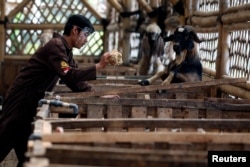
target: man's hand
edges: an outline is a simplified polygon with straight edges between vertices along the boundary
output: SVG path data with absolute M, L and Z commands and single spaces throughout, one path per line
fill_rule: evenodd
M 105 52 L 102 56 L 99 62 L 99 63 L 96 64 L 96 68 L 97 70 L 107 67 L 105 66 L 109 64 L 109 59 L 111 56 L 110 52 Z

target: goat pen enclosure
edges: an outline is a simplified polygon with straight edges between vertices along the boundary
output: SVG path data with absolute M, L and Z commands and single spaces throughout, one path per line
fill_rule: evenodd
M 249 81 L 250 63 L 249 65 L 250 55 L 249 57 L 250 52 L 249 48 L 250 46 L 249 37 L 250 39 L 249 29 L 250 23 L 249 25 L 250 13 L 248 8 L 249 4 L 249 1 L 231 1 L 233 0 L 225 1 L 193 1 L 193 5 L 191 9 L 191 13 L 188 15 L 191 26 L 197 27 L 197 31 L 200 32 L 200 35 L 205 42 L 202 43 L 200 47 L 200 54 L 203 64 L 205 73 L 209 74 L 215 78 L 222 78 L 224 75 L 232 77 L 246 77 Z M 226 92 L 229 92 L 236 95 L 237 89 L 233 90 L 232 87 L 222 86 L 221 89 Z
M 96 35 L 82 51 L 81 53 L 77 53 L 77 61 L 87 63 L 93 63 L 100 56 L 103 51 L 108 51 L 112 49 L 116 49 L 123 53 L 126 65 L 139 54 L 140 38 L 141 31 L 136 31 L 136 21 L 141 18 L 136 15 L 132 15 L 134 11 L 138 10 L 149 15 L 144 16 L 146 19 L 141 26 L 142 31 L 151 21 L 157 21 L 157 17 L 149 17 L 156 9 L 162 7 L 167 4 L 168 0 L 147 2 L 143 0 L 134 0 L 124 1 L 108 0 L 106 5 L 105 18 L 93 8 L 87 0 L 81 1 L 75 1 L 70 8 L 65 8 L 64 4 L 70 3 L 70 1 L 62 1 L 51 7 L 52 1 L 41 1 L 41 5 L 38 1 L 24 1 L 15 1 L 12 3 L 5 1 L 1 2 L 1 16 L 0 33 L 2 34 L 0 40 L 2 44 L 0 52 L 1 69 L 0 94 L 4 96 L 8 88 L 23 65 L 29 57 L 40 45 L 39 38 L 44 30 L 50 29 L 61 32 L 66 18 L 72 13 L 81 13 L 89 16 L 97 31 Z M 200 55 L 203 66 L 203 72 L 209 79 L 230 77 L 241 78 L 243 77 L 249 79 L 250 67 L 249 63 L 250 59 L 249 40 L 249 4 L 249 0 L 244 0 L 240 1 L 234 0 L 188 0 L 183 2 L 184 13 L 181 18 L 184 18 L 181 23 L 191 25 L 195 28 L 199 36 L 203 41 L 199 47 Z M 249 98 L 249 82 L 240 87 L 221 86 L 221 90 L 235 97 Z M 109 20 L 109 24 L 104 26 L 101 21 L 103 19 Z M 119 16 L 124 12 L 131 15 L 124 17 Z M 82 57 L 83 56 L 92 57 L 92 60 Z M 177 3 L 178 1 L 169 0 L 172 3 Z M 30 15 L 25 15 L 28 11 Z M 61 12 L 54 12 L 59 10 Z
M 54 91 L 60 95 L 62 101 L 80 104 L 79 111 L 87 119 L 71 120 L 54 118 L 50 120 L 45 117 L 45 122 L 51 123 L 50 134 L 42 134 L 42 140 L 34 140 L 31 149 L 30 161 L 26 164 L 32 166 L 40 163 L 49 166 L 66 166 L 67 162 L 73 166 L 77 166 L 76 162 L 85 163 L 85 165 L 115 165 L 119 162 L 127 166 L 147 166 L 161 165 L 167 163 L 171 166 L 207 166 L 207 150 L 249 150 L 249 101 L 250 95 L 249 90 L 250 56 L 249 27 L 250 13 L 249 8 L 250 0 L 186 0 L 184 4 L 184 24 L 192 25 L 203 41 L 199 46 L 200 55 L 203 66 L 204 82 L 197 84 L 214 83 L 209 86 L 204 85 L 200 87 L 176 89 L 175 85 L 169 85 L 167 95 L 160 95 L 153 92 L 144 92 L 146 88 L 139 88 L 135 79 L 140 79 L 147 76 L 136 76 L 137 72 L 136 65 L 112 68 L 112 67 L 98 73 L 100 79 L 94 82 L 101 84 L 93 86 L 98 90 L 108 90 L 97 94 L 114 93 L 113 89 L 128 90 L 141 90 L 141 93 L 125 93 L 121 95 L 121 99 L 112 101 L 98 98 L 81 97 L 83 94 L 68 94 L 68 89 L 64 87 L 56 87 Z M 6 1 L 1 1 L 1 9 L 0 40 L 2 44 L 0 50 L 1 72 L 0 95 L 5 94 L 9 86 L 25 62 L 38 46 L 38 39 L 44 29 L 52 29 L 62 32 L 64 20 L 70 13 L 80 13 L 88 15 L 92 20 L 99 35 L 91 42 L 97 44 L 86 47 L 92 52 L 82 52 L 76 59 L 84 66 L 96 62 L 103 51 L 116 49 L 123 53 L 125 63 L 138 55 L 140 32 L 131 32 L 130 26 L 134 27 L 136 17 L 120 17 L 121 12 L 131 12 L 139 8 L 148 14 L 166 2 L 139 0 L 107 0 L 110 23 L 104 28 L 100 21 L 102 17 L 92 9 L 87 0 L 74 1 L 72 8 L 66 8 L 61 2 L 69 3 L 71 1 L 43 1 L 42 9 L 38 7 L 37 1 L 25 1 L 16 1 L 17 5 L 11 12 L 7 13 L 5 7 Z M 40 110 L 48 109 L 53 113 L 69 113 L 73 109 L 60 108 L 44 105 Z M 58 126 L 65 128 L 65 133 L 61 135 L 52 131 Z M 223 92 L 226 99 L 215 97 L 217 88 Z M 223 84 L 218 84 L 215 79 L 220 79 L 230 81 Z M 41 159 L 40 151 L 45 149 L 48 153 L 42 154 L 46 159 Z M 35 11 L 49 15 L 42 15 L 41 20 L 36 17 L 41 17 Z M 153 90 L 165 88 L 158 85 Z M 103 85 L 112 81 L 112 85 Z M 233 96 L 237 99 L 227 99 Z M 51 147 L 44 147 L 47 143 Z M 41 22 L 33 22 L 37 19 Z M 191 153 L 189 149 L 195 149 Z M 49 5 L 56 2 L 56 5 Z M 86 155 L 80 158 L 79 155 Z M 145 160 L 145 156 L 150 158 Z
M 246 79 L 223 79 L 193 83 L 173 84 L 167 86 L 151 85 L 153 86 L 141 87 L 133 84 L 132 80 L 121 80 L 115 84 L 110 84 L 112 81 L 100 79 L 105 82 L 96 80 L 93 85 L 96 90 L 95 92 L 75 93 L 69 92 L 64 85 L 57 86 L 53 94 L 48 94 L 44 103 L 38 108 L 37 119 L 34 123 L 34 130 L 29 142 L 29 151 L 28 153 L 29 161 L 26 162 L 26 166 L 37 164 L 48 166 L 73 165 L 102 166 L 139 166 L 143 167 L 156 166 L 207 166 L 207 161 L 208 151 L 245 151 L 249 150 L 249 134 L 250 106 L 249 99 L 244 100 L 224 98 L 212 98 L 209 93 L 212 87 L 227 84 L 245 83 Z M 73 104 L 77 104 L 79 117 L 75 118 L 76 114 L 71 118 L 60 118 L 55 114 L 72 114 L 73 108 L 68 108 Z M 110 93 L 115 93 L 120 94 L 121 98 L 117 99 L 107 99 L 95 96 L 105 95 Z M 195 99 L 187 98 L 190 93 L 187 89 L 195 88 L 198 94 L 203 93 Z M 54 107 L 53 101 L 57 97 L 56 103 L 64 103 L 67 108 L 63 107 Z M 164 90 L 168 91 L 163 94 L 157 93 L 157 90 Z M 198 91 L 198 87 L 206 88 Z M 185 96 L 176 95 L 180 93 Z

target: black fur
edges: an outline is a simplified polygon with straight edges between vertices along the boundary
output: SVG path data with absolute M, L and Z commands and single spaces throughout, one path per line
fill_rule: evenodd
M 172 79 L 171 83 L 179 83 L 184 82 L 183 80 L 177 77 L 178 72 L 179 73 L 187 75 L 191 75 L 196 73 L 198 76 L 197 80 L 201 81 L 202 79 L 202 65 L 199 58 L 190 56 L 187 55 L 186 58 L 181 64 L 177 65 L 176 65 L 174 61 L 172 62 L 168 65 L 168 70 L 166 71 L 171 71 L 175 73 L 173 80 Z M 168 76 L 166 72 L 166 75 L 164 75 L 160 78 L 163 80 L 165 80 L 167 77 Z
M 170 83 L 190 82 L 195 81 L 201 81 L 202 79 L 202 64 L 201 64 L 199 56 L 195 47 L 195 42 L 198 43 L 202 42 L 198 37 L 196 33 L 194 32 L 192 27 L 188 26 L 179 26 L 173 34 L 168 37 L 164 39 L 165 42 L 170 41 L 174 42 L 173 47 L 174 52 L 175 51 L 176 55 L 176 59 L 170 62 L 164 71 L 158 73 L 152 77 L 146 80 L 142 80 L 138 82 L 139 84 L 143 86 L 148 85 L 154 81 L 158 78 L 160 78 L 164 81 L 169 75 L 170 73 L 174 75 Z

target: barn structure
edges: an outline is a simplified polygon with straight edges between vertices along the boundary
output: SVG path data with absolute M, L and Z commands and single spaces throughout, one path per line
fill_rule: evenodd
M 210 156 L 209 151 L 250 151 L 250 14 L 250 0 L 56 0 L 5 0 L 0 2 L 0 105 L 4 100 L 8 89 L 21 69 L 32 54 L 52 37 L 52 32 L 56 31 L 62 34 L 64 25 L 70 15 L 75 14 L 84 14 L 94 26 L 96 31 L 89 39 L 88 43 L 79 50 L 73 50 L 74 55 L 81 69 L 99 61 L 101 55 L 107 51 L 117 50 L 123 54 L 123 64 L 119 66 L 109 66 L 97 73 L 97 80 L 88 82 L 95 90 L 94 92 L 74 93 L 63 84 L 58 83 L 52 92 L 48 92 L 42 101 L 37 106 L 37 116 L 34 122 L 34 130 L 28 145 L 27 160 L 24 167 L 37 166 L 45 167 L 66 166 L 137 166 L 141 167 L 152 166 L 207 166 Z M 202 41 L 198 46 L 199 54 L 203 67 L 202 81 L 162 85 L 160 80 L 150 86 L 140 86 L 137 81 L 151 76 L 146 74 L 140 75 L 141 47 L 143 36 L 146 32 L 148 26 L 153 23 L 158 24 L 163 38 L 171 34 L 177 25 L 189 25 L 193 27 Z M 17 162 L 14 151 L 11 151 L 4 161 L 0 163 L 0 167 L 16 166 Z M 174 52 L 166 42 L 162 57 L 168 56 Z M 118 94 L 120 99 L 105 99 L 99 97 L 108 94 Z M 67 104 L 58 106 L 58 102 L 73 104 L 78 108 L 69 108 Z M 72 117 L 72 112 L 77 113 L 77 117 Z M 160 94 L 159 90 L 167 90 Z

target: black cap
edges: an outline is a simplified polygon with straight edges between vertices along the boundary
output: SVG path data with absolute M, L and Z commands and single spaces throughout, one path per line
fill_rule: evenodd
M 75 15 L 70 16 L 65 26 L 65 28 L 66 30 L 66 27 L 71 26 L 75 26 L 73 25 L 77 26 L 82 29 L 87 28 L 88 28 L 90 34 L 94 32 L 95 30 L 92 24 L 89 19 L 82 15 L 78 14 L 73 14 Z

